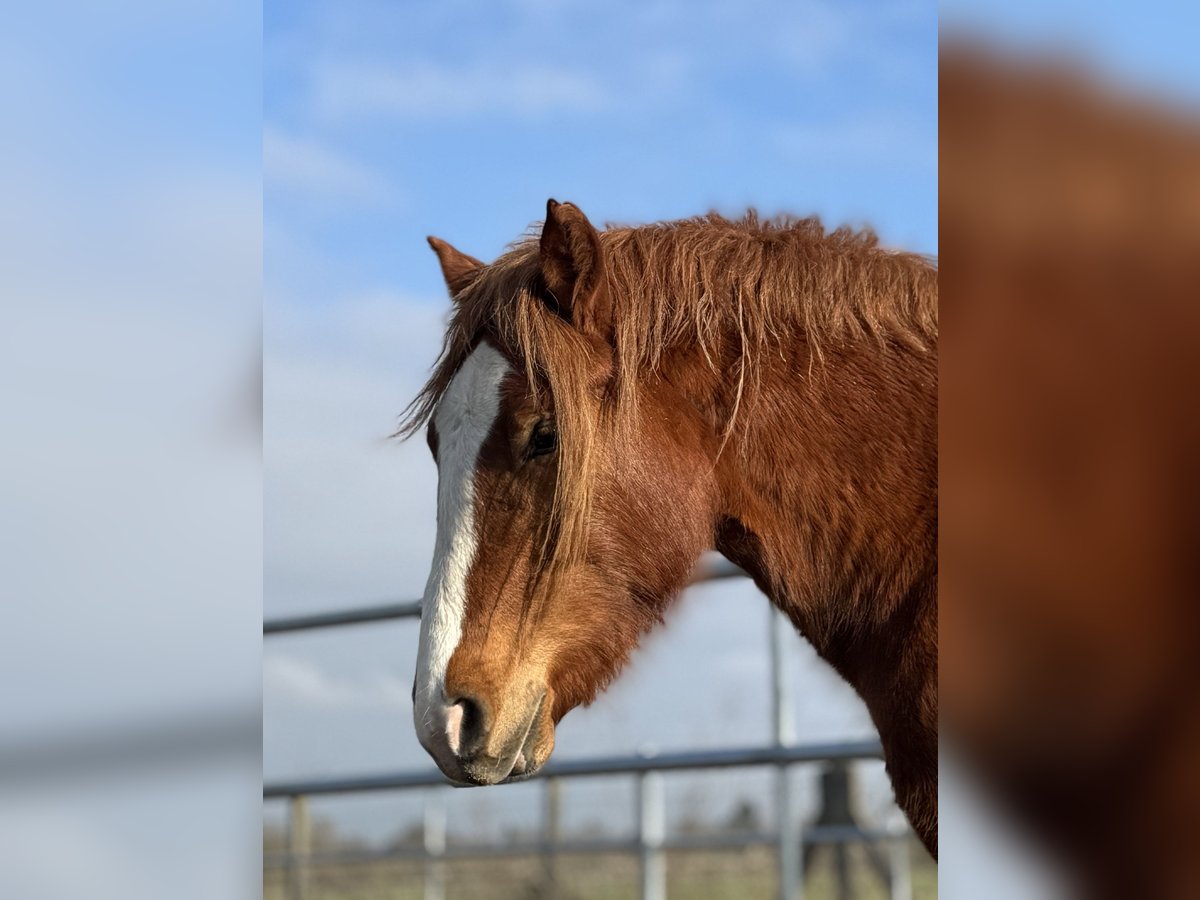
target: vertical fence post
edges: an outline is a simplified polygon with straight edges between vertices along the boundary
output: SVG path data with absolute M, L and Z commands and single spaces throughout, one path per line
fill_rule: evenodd
M 770 606 L 770 650 L 772 718 L 772 737 L 777 746 L 789 746 L 793 740 L 793 731 L 791 699 L 786 669 L 787 647 L 786 643 L 791 627 L 782 613 Z
M 444 790 L 435 790 L 426 795 L 423 814 L 424 879 L 424 900 L 443 900 L 445 893 L 445 863 L 442 857 L 446 847 L 446 811 Z
M 803 889 L 800 868 L 802 851 L 800 834 L 797 821 L 793 813 L 793 795 L 791 774 L 787 765 L 779 765 L 776 771 L 777 823 L 778 844 L 777 849 L 779 900 L 801 900 Z M 792 742 L 791 700 L 786 672 L 786 642 L 789 626 L 782 614 L 769 605 L 772 736 L 776 747 L 785 747 Z
M 641 900 L 666 900 L 666 867 L 662 847 L 665 837 L 664 789 L 661 774 L 656 772 L 645 772 L 638 776 L 638 801 L 639 807 L 638 830 L 640 864 Z
M 803 882 L 801 875 L 802 838 L 797 818 L 793 810 L 793 785 L 790 771 L 786 765 L 780 765 L 776 771 L 778 814 L 778 865 L 779 897 L 783 900 L 800 900 L 803 896 Z
M 891 900 L 913 900 L 908 837 L 902 833 L 890 840 L 888 846 L 890 858 L 890 894 Z
M 309 893 L 309 857 L 311 853 L 311 830 L 306 797 L 301 794 L 289 797 L 288 814 L 287 894 L 290 900 L 307 900 Z
M 839 838 L 833 846 L 836 881 L 836 894 L 837 900 L 853 900 L 851 875 L 849 865 L 847 841 Z
M 545 898 L 558 898 L 557 871 L 557 851 L 561 836 L 560 817 L 561 813 L 562 787 L 560 779 L 551 777 L 545 780 L 543 816 L 543 884 L 541 896 Z

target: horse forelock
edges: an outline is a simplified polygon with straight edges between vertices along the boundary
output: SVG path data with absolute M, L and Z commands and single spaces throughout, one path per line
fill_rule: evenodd
M 558 314 L 539 287 L 539 247 L 535 233 L 520 239 L 454 297 L 454 312 L 433 374 L 404 414 L 400 434 L 409 435 L 427 423 L 454 376 L 483 336 L 492 338 L 511 358 L 542 405 L 556 417 L 560 449 L 548 564 L 567 563 L 584 558 L 598 430 L 634 427 L 641 381 L 660 373 L 665 358 L 689 353 L 715 373 L 733 353 L 738 394 L 723 426 L 726 439 L 734 428 L 743 396 L 750 397 L 757 388 L 757 362 L 763 353 L 802 335 L 818 365 L 828 345 L 852 341 L 899 342 L 922 351 L 937 342 L 937 266 L 926 256 L 883 249 L 872 232 L 842 228 L 828 233 L 816 217 L 761 219 L 752 210 L 738 221 L 715 215 L 637 227 L 611 226 L 601 233 L 606 281 L 613 303 L 613 345 L 608 349 L 610 385 L 597 405 L 595 347 Z

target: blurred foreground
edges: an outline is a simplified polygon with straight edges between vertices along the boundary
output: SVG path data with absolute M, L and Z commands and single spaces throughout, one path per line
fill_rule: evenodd
M 0 110 L 6 136 L 0 148 L 0 430 L 0 597 L 0 897 L 136 900 L 234 898 L 256 894 L 260 753 L 261 494 L 260 397 L 261 274 L 260 11 L 248 4 L 71 4 L 52 2 L 7 8 L 0 36 Z
M 1200 897 L 1200 694 L 1197 687 L 1198 584 L 1196 510 L 1200 505 L 1200 130 L 1193 115 L 1129 95 L 1057 59 L 1018 60 L 967 41 L 942 39 L 940 78 L 941 388 L 941 715 L 948 746 L 1019 831 L 1031 854 L 1042 855 L 1059 875 L 1095 897 Z M 955 864 L 953 850 L 943 847 L 944 878 Z

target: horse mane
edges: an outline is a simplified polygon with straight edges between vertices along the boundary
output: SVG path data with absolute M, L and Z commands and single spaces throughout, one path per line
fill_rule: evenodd
M 600 234 L 613 317 L 615 387 L 597 415 L 585 363 L 590 358 L 587 340 L 558 314 L 539 291 L 539 242 L 535 230 L 514 244 L 454 297 L 455 307 L 440 356 L 426 385 L 403 413 L 400 434 L 408 436 L 427 423 L 447 386 L 482 334 L 490 334 L 525 364 L 528 381 L 553 407 L 559 434 L 558 481 L 552 517 L 556 560 L 581 559 L 585 547 L 596 432 L 603 425 L 629 424 L 635 417 L 637 384 L 657 372 L 667 351 L 696 347 L 714 370 L 723 365 L 727 340 L 736 339 L 738 399 L 724 429 L 726 440 L 734 427 L 745 381 L 755 377 L 757 356 L 781 342 L 804 337 L 817 364 L 831 346 L 849 341 L 874 340 L 883 349 L 895 341 L 923 353 L 937 341 L 937 264 L 929 257 L 881 248 L 873 231 L 842 228 L 827 233 L 818 217 L 762 219 L 752 210 L 736 221 L 715 214 L 642 226 L 610 226 Z
M 761 219 L 751 210 L 741 220 L 728 220 L 716 214 L 641 227 L 611 229 L 602 234 L 612 291 L 617 305 L 615 316 L 621 360 L 631 371 L 655 367 L 663 350 L 687 341 L 712 349 L 732 322 L 747 345 L 760 347 L 777 339 L 793 339 L 800 329 L 816 355 L 821 356 L 825 340 L 868 336 L 900 338 L 919 345 L 937 329 L 936 269 L 926 257 L 882 249 L 873 231 L 842 228 L 827 233 L 817 217 Z

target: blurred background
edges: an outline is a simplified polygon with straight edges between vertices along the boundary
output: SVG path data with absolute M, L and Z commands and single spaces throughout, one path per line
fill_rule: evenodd
M 874 226 L 886 245 L 937 253 L 936 8 L 932 3 L 774 3 L 666 2 L 593 5 L 525 2 L 419 4 L 269 2 L 264 18 L 264 615 L 271 618 L 421 597 L 434 538 L 436 469 L 422 440 L 390 441 L 400 411 L 422 385 L 439 348 L 450 301 L 425 236 L 433 233 L 488 261 L 541 217 L 548 197 L 577 203 L 595 223 L 640 223 L 717 211 L 820 214 L 828 225 Z M 769 605 L 749 582 L 729 579 L 689 590 L 662 631 L 648 639 L 618 683 L 590 708 L 569 714 L 559 729 L 555 760 L 769 745 L 773 739 L 768 643 Z M 264 647 L 264 781 L 433 769 L 414 735 L 409 697 L 417 644 L 416 620 L 269 637 Z M 768 831 L 777 815 L 774 772 L 762 767 L 666 777 L 667 834 Z M 793 739 L 800 744 L 874 738 L 869 716 L 853 692 L 793 633 L 786 634 Z M 325 849 L 383 852 L 419 839 L 428 791 L 311 799 L 308 815 L 324 829 Z M 449 845 L 539 838 L 544 787 L 533 784 L 494 790 L 444 792 Z M 770 846 L 759 851 L 679 854 L 667 863 L 671 896 L 775 896 Z M 635 779 L 624 777 L 564 784 L 560 824 L 564 839 L 633 837 Z M 530 896 L 547 889 L 538 866 L 452 864 L 446 896 Z M 420 889 L 422 870 L 391 865 L 378 876 L 341 865 L 312 873 L 314 896 L 388 896 Z M 560 885 L 566 896 L 635 896 L 636 860 L 617 858 Z M 853 764 L 864 824 L 895 825 L 890 789 L 879 762 Z M 796 769 L 795 816 L 816 815 L 819 765 Z M 851 855 L 863 896 L 885 896 L 887 888 L 857 849 Z M 265 807 L 267 840 L 278 854 L 288 822 L 283 801 Z M 922 897 L 936 891 L 928 856 L 916 851 Z M 831 862 L 819 857 L 813 875 L 832 890 Z M 277 858 L 267 871 L 269 889 L 286 883 Z

